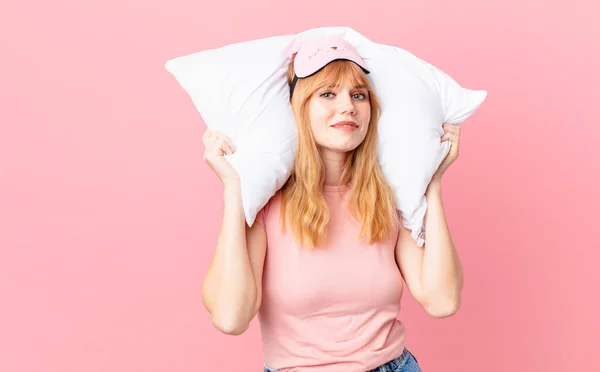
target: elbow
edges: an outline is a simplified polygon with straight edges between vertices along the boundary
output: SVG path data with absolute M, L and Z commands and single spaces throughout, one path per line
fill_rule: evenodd
M 435 318 L 444 318 L 449 317 L 455 314 L 456 314 L 459 309 L 460 305 L 451 304 L 450 305 L 434 306 L 428 307 L 426 310 L 427 314 Z
M 424 308 L 427 314 L 435 318 L 446 318 L 451 316 L 457 313 L 460 308 L 461 302 L 460 297 L 456 297 L 455 299 L 445 299 L 443 300 L 439 299 L 432 301 L 428 301 Z
M 243 334 L 249 327 L 251 321 L 255 316 L 258 310 L 258 302 L 255 302 L 252 308 L 248 311 L 241 311 L 237 312 L 227 311 L 223 312 L 217 311 L 212 314 L 212 322 L 214 327 L 224 334 L 237 336 Z
M 211 315 L 213 326 L 222 333 L 229 335 L 241 335 L 249 328 L 249 324 L 256 314 L 258 309 L 259 299 L 254 291 L 249 290 L 245 291 L 243 295 L 229 295 L 212 290 L 212 292 L 208 286 L 204 286 L 203 291 L 203 300 L 206 308 Z
M 444 318 L 449 317 L 457 313 L 460 308 L 462 300 L 462 276 L 459 284 L 446 289 L 443 291 L 432 291 L 428 292 L 428 295 L 424 296 L 424 300 L 421 302 L 427 314 L 435 318 Z
M 221 317 L 213 316 L 212 319 L 213 326 L 221 332 L 228 335 L 233 335 L 235 336 L 243 334 L 249 327 L 249 323 L 239 319 L 239 317 Z

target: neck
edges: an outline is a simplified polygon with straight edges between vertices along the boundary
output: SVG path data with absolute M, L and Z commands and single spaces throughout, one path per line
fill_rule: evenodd
M 329 151 L 321 150 L 321 157 L 323 161 L 325 170 L 325 186 L 337 186 L 341 185 L 341 178 L 343 167 L 346 161 L 347 157 L 347 153 L 341 152 Z

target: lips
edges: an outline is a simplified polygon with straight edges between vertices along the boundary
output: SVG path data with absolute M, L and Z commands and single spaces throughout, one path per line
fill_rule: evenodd
M 358 125 L 355 123 L 351 121 L 342 121 L 332 125 L 332 127 L 337 128 L 344 128 L 353 129 L 358 128 Z

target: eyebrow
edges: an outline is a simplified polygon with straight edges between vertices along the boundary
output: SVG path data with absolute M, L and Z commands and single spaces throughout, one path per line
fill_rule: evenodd
M 354 86 L 353 89 L 365 89 L 366 87 L 365 85 L 361 84 Z M 325 88 L 331 88 L 331 89 L 340 87 L 335 85 L 334 85 L 330 85 L 327 87 Z

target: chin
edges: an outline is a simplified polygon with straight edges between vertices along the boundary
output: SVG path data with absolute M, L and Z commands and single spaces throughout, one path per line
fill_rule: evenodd
M 358 141 L 357 142 L 341 144 L 332 144 L 329 146 L 327 146 L 330 150 L 338 152 L 343 152 L 345 153 L 353 151 L 362 143 Z
M 323 138 L 321 141 L 317 140 L 317 143 L 320 148 L 325 149 L 332 152 L 345 153 L 353 151 L 364 141 L 364 137 L 360 136 L 329 136 L 329 138 Z

